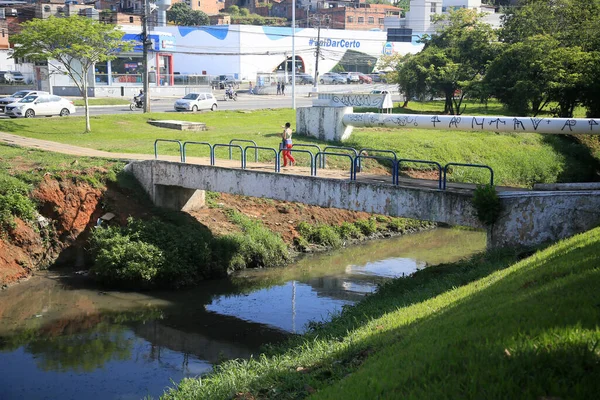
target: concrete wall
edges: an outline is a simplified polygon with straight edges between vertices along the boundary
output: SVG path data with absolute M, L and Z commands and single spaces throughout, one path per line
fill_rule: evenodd
M 353 127 L 344 125 L 342 121 L 345 114 L 352 113 L 353 107 L 302 107 L 296 109 L 296 132 L 308 135 L 323 140 L 340 142 L 350 137 Z
M 153 160 L 130 163 L 127 168 L 139 181 L 156 204 L 166 204 L 170 202 L 162 197 L 168 195 L 168 191 L 163 187 L 176 187 L 207 190 L 219 192 L 297 202 L 325 207 L 330 207 L 440 222 L 448 224 L 484 228 L 476 218 L 469 193 L 457 193 L 432 189 L 422 189 L 384 184 L 360 182 L 304 176 L 196 165 Z M 173 191 L 173 196 L 178 198 L 181 194 Z

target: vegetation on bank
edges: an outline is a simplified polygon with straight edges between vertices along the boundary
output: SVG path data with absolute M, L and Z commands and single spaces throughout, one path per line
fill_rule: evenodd
M 419 129 L 364 128 L 355 129 L 351 137 L 342 145 L 357 148 L 392 149 L 402 158 L 432 160 L 444 165 L 450 162 L 486 164 L 495 170 L 495 184 L 511 186 L 530 187 L 535 183 L 595 181 L 600 167 L 590 148 L 570 136 L 483 132 L 479 133 L 435 131 Z M 0 130 L 11 132 L 24 136 L 83 146 L 111 152 L 153 154 L 155 138 L 197 141 L 198 133 L 157 128 L 146 123 L 148 119 L 173 118 L 165 113 L 137 114 L 104 115 L 92 117 L 95 133 L 82 135 L 82 124 L 78 117 L 67 119 L 29 119 L 0 121 Z M 224 111 L 201 113 L 179 113 L 178 120 L 205 122 L 209 130 L 201 134 L 204 142 L 228 144 L 232 139 L 254 140 L 259 146 L 278 148 L 280 140 L 280 122 L 295 120 L 293 110 Z M 484 184 L 489 183 L 489 172 L 480 169 L 457 167 L 450 171 L 449 180 Z M 443 108 L 443 102 L 411 103 L 408 109 L 396 108 L 396 112 L 420 113 L 436 109 L 439 113 Z M 473 107 L 473 115 L 498 115 L 501 109 L 498 103 L 488 102 L 487 107 L 471 100 L 467 107 Z M 158 143 L 158 156 L 179 154 L 178 146 L 173 143 Z M 208 157 L 208 148 L 204 146 L 187 146 L 187 157 Z M 322 146 L 335 144 L 296 134 L 294 143 L 315 144 Z M 347 159 L 330 156 L 327 160 L 329 168 L 349 168 Z M 434 175 L 427 165 L 403 163 L 403 168 L 421 170 Z M 229 159 L 229 149 L 220 147 L 216 152 L 217 166 L 220 160 Z M 272 153 L 259 151 L 259 161 L 274 162 Z M 299 165 L 309 166 L 307 156 L 300 153 L 296 156 Z M 382 167 L 375 160 L 365 160 L 365 167 Z M 233 150 L 233 159 L 240 158 L 239 150 Z M 249 154 L 248 161 L 254 160 Z
M 410 277 L 397 279 L 381 287 L 379 291 L 355 306 L 346 308 L 328 324 L 315 324 L 309 333 L 291 339 L 289 343 L 268 348 L 267 353 L 254 359 L 229 361 L 215 367 L 214 372 L 197 379 L 186 379 L 165 394 L 162 399 L 205 399 L 244 398 L 295 399 L 309 397 L 328 399 L 417 398 L 566 398 L 585 399 L 595 397 L 600 387 L 600 360 L 596 289 L 600 283 L 600 227 L 551 246 L 519 261 L 519 253 L 507 251 L 482 254 L 461 262 L 424 269 Z

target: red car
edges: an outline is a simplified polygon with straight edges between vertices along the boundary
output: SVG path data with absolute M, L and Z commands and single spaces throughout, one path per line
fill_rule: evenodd
M 361 83 L 371 84 L 373 81 L 371 77 L 365 74 L 360 73 L 359 76 L 360 83 L 363 84 Z

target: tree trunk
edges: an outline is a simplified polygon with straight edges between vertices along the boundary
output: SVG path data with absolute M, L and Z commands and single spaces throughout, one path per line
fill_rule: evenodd
M 88 70 L 84 71 L 82 82 L 83 86 L 83 96 L 85 111 L 85 118 L 86 124 L 85 133 L 87 133 L 91 132 L 90 117 L 89 113 L 88 94 L 87 88 L 88 88 L 87 78 Z

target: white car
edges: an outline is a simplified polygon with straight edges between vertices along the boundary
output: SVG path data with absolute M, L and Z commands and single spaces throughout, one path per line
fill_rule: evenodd
M 49 95 L 33 95 L 27 96 L 17 102 L 9 104 L 5 107 L 5 114 L 12 118 L 22 117 L 27 118 L 31 118 L 37 115 L 44 116 L 53 116 L 51 115 L 67 116 L 76 111 L 73 102 L 58 96 L 47 94 Z
M 4 112 L 6 105 L 16 102 L 25 97 L 31 95 L 50 94 L 45 91 L 31 90 L 22 90 L 16 92 L 8 97 L 0 98 L 0 112 Z
M 176 111 L 196 111 L 204 109 L 209 109 L 213 111 L 217 111 L 217 101 L 212 93 L 189 93 L 184 97 L 180 99 L 175 102 L 174 107 Z

